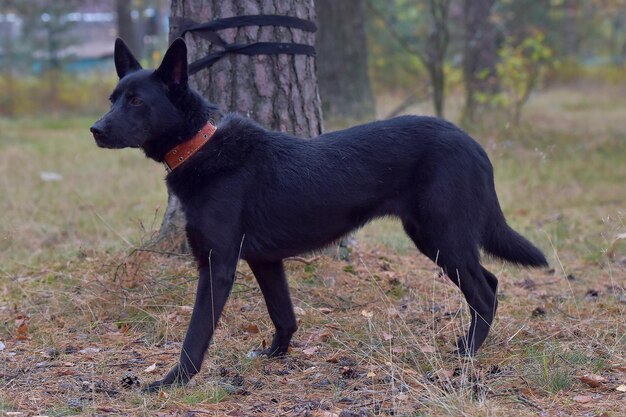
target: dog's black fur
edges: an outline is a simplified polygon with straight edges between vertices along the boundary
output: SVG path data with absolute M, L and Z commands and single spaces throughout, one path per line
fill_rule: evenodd
M 276 329 L 273 341 L 266 353 L 271 356 L 284 354 L 297 327 L 282 262 L 287 257 L 321 248 L 378 216 L 400 217 L 405 230 L 420 251 L 439 265 L 461 290 L 469 304 L 472 318 L 468 334 L 457 341 L 458 352 L 472 355 L 485 341 L 497 308 L 497 278 L 479 264 L 479 248 L 506 261 L 529 266 L 547 266 L 543 253 L 507 225 L 497 199 L 490 160 L 479 144 L 453 124 L 434 117 L 405 116 L 324 134 L 311 140 L 270 131 L 239 115 L 229 114 L 222 118 L 213 137 L 199 152 L 167 176 L 168 187 L 181 201 L 187 220 L 186 233 L 200 272 L 193 312 L 178 364 L 160 381 L 150 385 L 149 389 L 188 381 L 199 370 L 220 315 L 233 284 L 238 258 L 245 259 L 256 277 Z M 187 86 L 187 49 L 180 38 L 171 45 L 157 71 L 143 70 L 121 39 L 116 42 L 115 63 L 120 80 L 111 97 L 111 110 L 90 128 L 98 145 L 107 148 L 139 147 L 152 159 L 162 162 L 167 151 L 195 135 L 208 120 L 220 116 L 216 108 Z

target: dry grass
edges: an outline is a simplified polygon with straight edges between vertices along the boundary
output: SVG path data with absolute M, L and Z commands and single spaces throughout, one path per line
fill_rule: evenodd
M 535 271 L 488 263 L 501 282 L 499 316 L 488 342 L 474 359 L 452 356 L 452 342 L 467 324 L 466 308 L 457 289 L 440 277 L 434 265 L 416 253 L 395 221 L 378 221 L 361 231 L 350 264 L 323 257 L 308 265 L 293 260 L 286 263 L 300 325 L 290 356 L 277 360 L 249 358 L 248 353 L 271 339 L 272 328 L 256 284 L 244 264 L 203 369 L 190 385 L 151 396 L 121 385 L 123 376 L 136 376 L 143 382 L 155 380 L 175 362 L 190 313 L 196 279 L 191 259 L 138 250 L 156 229 L 165 197 L 161 169 L 135 152 L 105 152 L 94 147 L 86 131 L 87 120 L 0 121 L 0 232 L 0 281 L 0 340 L 6 346 L 0 353 L 0 411 L 52 415 L 191 415 L 328 416 L 391 415 L 506 416 L 551 415 L 620 416 L 626 394 L 616 389 L 626 383 L 625 335 L 626 285 L 626 247 L 617 243 L 610 259 L 605 251 L 625 229 L 626 189 L 626 127 L 617 120 L 626 113 L 623 91 L 570 92 L 563 90 L 535 96 L 525 117 L 533 123 L 508 130 L 505 138 L 486 132 L 483 142 L 495 163 L 499 196 L 511 222 L 548 252 L 553 270 Z M 41 170 L 62 173 L 62 181 L 44 182 L 40 177 Z M 595 388 L 579 379 L 588 373 L 599 377 Z

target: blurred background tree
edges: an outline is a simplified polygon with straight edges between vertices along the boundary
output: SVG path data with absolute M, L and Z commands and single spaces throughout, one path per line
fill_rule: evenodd
M 431 92 L 435 114 L 442 117 L 444 113 L 444 101 L 446 84 L 444 67 L 450 38 L 448 26 L 448 17 L 451 0 L 430 0 L 426 1 L 410 0 L 376 1 L 368 0 L 369 8 L 374 20 L 375 27 L 386 31 L 401 48 L 406 56 L 404 61 L 399 59 L 398 63 L 403 64 L 408 72 L 416 71 L 417 76 L 420 70 L 425 70 L 430 78 L 430 86 L 427 90 L 422 83 L 418 83 L 419 87 L 409 95 L 401 105 L 393 111 L 392 115 L 398 114 L 417 101 L 424 94 L 424 90 Z M 382 57 L 376 63 L 382 67 L 386 66 L 386 60 Z M 378 51 L 387 52 L 388 48 L 382 46 Z
M 116 6 L 117 28 L 118 36 L 123 39 L 132 52 L 137 56 L 142 56 L 143 42 L 138 38 L 132 16 L 132 11 L 133 5 L 131 1 L 125 0 L 115 0 Z
M 365 0 L 315 0 L 318 22 L 318 32 L 316 41 L 317 59 L 317 71 L 323 112 L 326 122 L 334 126 L 341 125 L 345 126 L 370 120 L 375 117 L 375 104 L 368 73 L 368 52 L 366 36 L 367 9 Z
M 475 121 L 476 113 L 483 109 L 490 110 L 488 105 L 493 101 L 488 98 L 495 95 L 499 89 L 496 67 L 498 59 L 498 30 L 495 23 L 494 8 L 497 0 L 463 0 L 463 26 L 465 30 L 463 36 L 463 72 L 465 87 L 465 104 L 461 121 L 465 124 Z

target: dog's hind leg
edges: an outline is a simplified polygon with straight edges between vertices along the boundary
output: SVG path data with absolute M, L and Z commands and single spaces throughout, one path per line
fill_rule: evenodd
M 466 230 L 456 230 L 449 224 L 444 224 L 435 220 L 428 223 L 421 231 L 419 226 L 407 221 L 403 222 L 405 230 L 421 252 L 439 265 L 450 279 L 460 288 L 470 308 L 471 322 L 467 335 L 459 338 L 457 344 L 459 354 L 473 355 L 480 347 L 488 335 L 497 307 L 496 293 L 497 289 L 497 280 L 495 276 L 480 265 L 478 247 L 471 240 L 471 232 Z
M 263 294 L 270 317 L 275 327 L 275 334 L 270 348 L 261 352 L 271 357 L 285 354 L 288 350 L 290 341 L 297 328 L 297 323 L 289 293 L 288 283 L 286 278 L 282 261 L 276 261 L 274 262 L 249 262 L 250 267 L 255 276 Z

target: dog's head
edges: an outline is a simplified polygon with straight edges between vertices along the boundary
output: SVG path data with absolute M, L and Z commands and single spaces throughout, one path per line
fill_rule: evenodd
M 114 59 L 117 73 L 120 79 L 110 97 L 111 109 L 90 128 L 97 145 L 104 148 L 124 148 L 128 147 L 143 148 L 151 141 L 171 131 L 175 132 L 176 127 L 184 123 L 182 112 L 175 105 L 178 99 L 188 91 L 187 49 L 184 41 L 179 38 L 174 41 L 167 51 L 159 68 L 155 70 L 144 70 L 122 39 L 117 39 L 115 44 Z

